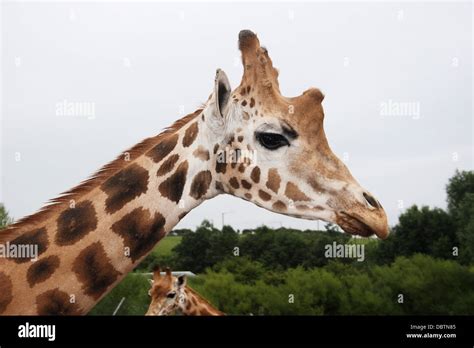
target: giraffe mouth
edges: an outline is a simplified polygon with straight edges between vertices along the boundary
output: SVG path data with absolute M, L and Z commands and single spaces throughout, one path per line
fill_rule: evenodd
M 340 211 L 337 215 L 337 223 L 346 233 L 355 235 L 359 235 L 365 237 L 369 237 L 375 234 L 382 239 L 382 236 L 374 229 L 357 217 L 349 214 L 344 211 Z

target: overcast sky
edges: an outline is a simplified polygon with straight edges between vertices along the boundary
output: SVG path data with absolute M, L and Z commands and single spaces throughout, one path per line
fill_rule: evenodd
M 248 28 L 256 32 L 280 71 L 280 84 L 283 95 L 297 96 L 312 85 L 325 92 L 325 129 L 331 147 L 346 163 L 357 180 L 377 197 L 388 213 L 390 225 L 394 225 L 403 210 L 413 204 L 445 207 L 445 185 L 456 169 L 473 169 L 472 51 L 472 3 L 379 3 L 369 2 L 337 3 L 232 3 L 122 2 L 114 3 L 89 2 L 85 3 L 5 3 L 2 9 L 2 75 L 1 174 L 0 199 L 15 218 L 35 212 L 47 200 L 74 186 L 127 148 L 145 138 L 156 134 L 184 114 L 194 111 L 212 92 L 215 68 L 226 70 L 233 87 L 239 84 L 242 72 L 237 45 L 238 31 Z M 316 228 L 318 223 L 274 214 L 226 194 L 206 202 L 190 213 L 177 227 L 194 227 L 206 218 L 221 226 L 221 212 L 226 212 L 225 223 L 241 229 L 265 224 L 276 227 Z M 57 108 L 64 100 L 94 106 L 94 116 L 57 116 Z

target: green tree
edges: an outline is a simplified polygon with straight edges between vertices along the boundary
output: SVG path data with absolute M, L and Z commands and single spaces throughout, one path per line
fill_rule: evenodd
M 6 228 L 5 227 L 8 225 L 12 223 L 13 223 L 13 218 L 10 217 L 8 212 L 3 204 L 0 203 L 0 229 Z
M 196 272 L 201 272 L 228 257 L 231 257 L 234 249 L 238 244 L 238 236 L 233 229 L 228 227 L 222 232 L 214 227 L 210 222 L 205 220 L 196 230 L 194 233 L 188 233 L 183 236 L 181 243 L 174 248 L 172 252 L 176 253 L 177 264 L 180 269 Z
M 266 272 L 266 270 L 262 264 L 255 261 L 251 261 L 248 257 L 244 257 L 234 256 L 236 257 L 228 258 L 221 262 L 214 265 L 213 270 L 217 272 L 227 272 L 231 273 L 235 275 L 235 280 L 242 283 L 247 284 L 255 284 L 259 280 L 263 278 Z
M 304 235 L 300 232 L 297 232 L 283 228 L 277 230 L 273 230 L 264 226 L 256 229 L 255 234 L 247 234 L 242 237 L 240 245 L 240 252 L 242 256 L 247 256 L 252 259 L 260 262 L 270 268 L 277 268 L 279 267 L 284 269 L 301 265 L 308 256 L 308 250 Z
M 462 263 L 469 264 L 474 264 L 474 194 L 471 193 L 466 195 L 458 206 L 456 213 L 454 213 L 457 224 L 457 235 L 459 243 L 459 258 Z
M 457 239 L 455 224 L 451 216 L 441 209 L 437 208 L 422 207 L 421 209 L 414 205 L 401 214 L 399 218 L 399 223 L 392 229 L 392 233 L 386 241 L 380 243 L 377 253 L 378 261 L 384 263 L 391 262 L 398 256 L 408 256 L 417 253 L 421 253 L 430 255 L 441 258 L 453 258 L 453 247 L 458 244 Z
M 455 175 L 450 179 L 446 189 L 447 191 L 448 210 L 454 221 L 455 221 L 457 238 L 459 243 L 459 257 L 460 261 L 467 264 L 474 263 L 474 171 L 456 171 Z
M 456 209 L 458 209 L 466 196 L 474 194 L 474 171 L 459 171 L 457 170 L 452 178 L 449 179 L 449 182 L 446 188 L 447 193 L 448 211 L 451 213 L 455 213 Z

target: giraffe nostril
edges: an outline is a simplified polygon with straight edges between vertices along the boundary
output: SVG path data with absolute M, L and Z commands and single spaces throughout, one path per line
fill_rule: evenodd
M 366 200 L 369 204 L 370 205 L 375 208 L 380 208 L 380 206 L 376 199 L 370 195 L 364 192 L 363 195 Z

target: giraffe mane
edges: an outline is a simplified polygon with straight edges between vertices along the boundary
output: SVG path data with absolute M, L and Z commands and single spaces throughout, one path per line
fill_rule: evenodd
M 200 106 L 197 110 L 175 121 L 171 126 L 167 127 L 159 134 L 145 139 L 122 153 L 113 160 L 105 165 L 89 177 L 71 189 L 62 193 L 55 198 L 51 199 L 41 208 L 36 212 L 30 215 L 24 217 L 0 231 L 0 243 L 10 241 L 27 231 L 21 229 L 27 225 L 33 225 L 41 223 L 49 217 L 60 208 L 71 200 L 76 199 L 89 192 L 100 185 L 111 176 L 131 163 L 137 158 L 142 155 L 148 150 L 161 141 L 164 137 L 177 131 L 201 113 L 205 106 Z M 130 157 L 131 161 L 125 162 L 123 159 L 127 153 Z
M 210 308 L 220 312 L 219 310 L 215 309 L 214 305 L 213 305 L 206 299 L 198 293 L 192 288 L 188 285 L 187 286 L 188 291 L 192 293 L 194 295 L 201 299 L 202 303 L 203 302 L 210 307 Z

